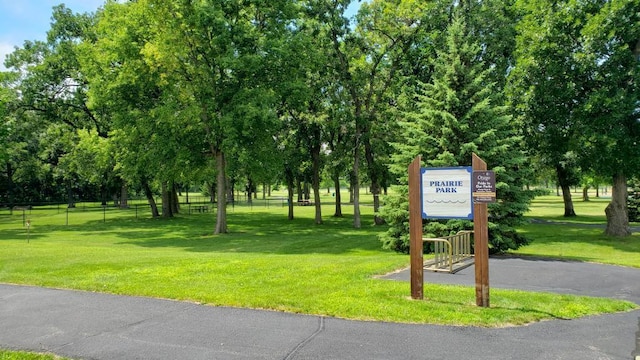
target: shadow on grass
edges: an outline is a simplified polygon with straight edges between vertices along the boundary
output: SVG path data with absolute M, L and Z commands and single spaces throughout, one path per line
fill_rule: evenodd
M 604 228 L 606 225 L 606 220 L 604 216 L 588 215 L 581 215 L 574 217 L 565 217 L 561 215 L 556 215 L 552 216 L 536 216 L 530 219 L 534 222 L 538 222 L 556 224 L 558 225 L 569 224 L 592 226 Z
M 118 218 L 90 220 L 81 225 L 43 225 L 38 228 L 42 232 L 62 232 L 73 231 L 89 238 L 93 236 L 109 236 L 122 240 L 115 244 L 132 245 L 147 248 L 180 248 L 186 251 L 201 252 L 229 252 L 279 254 L 339 254 L 357 251 L 383 251 L 376 234 L 384 229 L 365 225 L 360 229 L 352 228 L 352 218 L 326 218 L 323 225 L 315 225 L 312 219 L 304 218 L 288 220 L 285 215 L 261 212 L 228 214 L 229 233 L 214 236 L 215 214 L 180 215 L 169 219 L 150 219 Z M 373 223 L 373 216 L 363 216 L 363 224 Z
M 588 226 L 585 224 L 577 224 L 565 223 L 561 224 L 553 223 L 532 223 L 520 227 L 520 231 L 532 239 L 532 244 L 536 245 L 541 244 L 546 245 L 552 248 L 556 245 L 566 246 L 571 244 L 582 245 L 594 245 L 610 247 L 621 252 L 634 253 L 640 252 L 640 233 L 635 232 L 632 236 L 619 237 L 608 236 L 604 234 L 604 226 Z M 585 261 L 593 260 L 587 256 L 569 256 L 565 253 L 562 257 L 569 257 L 574 260 Z M 526 254 L 526 246 L 521 251 L 522 254 Z
M 31 232 L 27 233 L 26 229 L 3 229 L 0 233 L 0 241 L 6 240 L 7 241 L 22 241 L 26 242 L 40 239 L 44 237 L 44 235 L 37 232 Z

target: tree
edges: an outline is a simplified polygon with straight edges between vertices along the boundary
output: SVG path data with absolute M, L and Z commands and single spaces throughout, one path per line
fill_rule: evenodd
M 53 7 L 52 23 L 46 41 L 26 41 L 23 47 L 15 50 L 6 60 L 6 65 L 21 75 L 18 88 L 20 92 L 19 111 L 33 113 L 28 117 L 38 122 L 38 126 L 44 133 L 48 127 L 54 126 L 53 132 L 60 132 L 71 139 L 77 139 L 71 134 L 80 129 L 94 131 L 103 138 L 107 138 L 110 128 L 110 120 L 105 108 L 93 106 L 89 102 L 87 95 L 87 80 L 81 68 L 79 50 L 82 43 L 95 41 L 94 24 L 95 26 L 95 14 L 75 14 L 63 5 Z M 56 159 L 54 165 L 59 169 L 66 169 L 67 173 L 63 176 L 66 180 L 68 192 L 69 206 L 73 206 L 71 193 L 72 183 L 79 179 L 78 174 L 73 173 L 75 167 L 64 161 L 59 165 Z M 62 130 L 55 126 L 63 123 L 71 132 Z M 72 151 L 73 145 L 65 146 L 66 151 Z
M 230 146 L 230 132 L 236 130 L 237 121 L 248 115 L 261 117 L 261 108 L 267 113 L 273 106 L 264 107 L 273 99 L 269 85 L 270 59 L 274 54 L 271 41 L 285 32 L 294 11 L 291 1 L 260 2 L 246 4 L 238 0 L 225 2 L 213 1 L 185 1 L 179 3 L 150 0 L 137 2 L 150 12 L 153 22 L 151 30 L 155 38 L 145 46 L 145 55 L 148 61 L 161 69 L 162 74 L 180 95 L 176 96 L 186 107 L 193 108 L 196 115 L 191 126 L 201 129 L 207 146 L 207 152 L 216 159 L 218 205 L 215 234 L 227 232 L 226 208 L 227 156 Z M 252 111 L 246 112 L 248 106 L 254 107 Z
M 106 137 L 109 129 L 108 119 L 101 113 L 100 109 L 90 109 L 86 94 L 86 80 L 81 71 L 77 53 L 79 43 L 94 39 L 93 28 L 94 16 L 90 14 L 74 14 L 63 5 L 53 7 L 52 24 L 47 36 L 47 41 L 25 41 L 24 46 L 10 54 L 5 62 L 7 66 L 24 75 L 20 82 L 21 104 L 24 109 L 37 112 L 43 120 L 51 122 L 62 122 L 74 129 L 91 128 L 95 129 L 101 137 Z
M 548 166 L 555 169 L 558 183 L 562 190 L 564 205 L 564 217 L 576 216 L 571 198 L 570 187 L 579 184 L 579 155 L 577 151 L 581 146 L 580 137 L 582 120 L 579 101 L 584 95 L 585 85 L 583 76 L 577 63 L 575 54 L 581 47 L 579 39 L 584 17 L 575 7 L 564 3 L 543 0 L 531 2 L 519 2 L 518 7 L 523 12 L 523 16 L 517 27 L 517 63 L 510 76 L 511 98 L 515 110 L 525 126 L 525 138 L 530 149 Z M 569 4 L 577 2 L 569 0 Z
M 310 10 L 323 27 L 321 33 L 332 43 L 328 49 L 333 60 L 331 64 L 336 82 L 348 99 L 344 104 L 349 107 L 350 118 L 353 122 L 352 146 L 353 172 L 352 182 L 354 206 L 354 227 L 359 228 L 361 224 L 359 202 L 361 156 L 364 155 L 368 177 L 371 183 L 371 190 L 374 200 L 374 212 L 378 212 L 381 180 L 383 167 L 378 158 L 384 147 L 377 144 L 386 141 L 385 120 L 380 114 L 381 109 L 389 104 L 391 86 L 397 79 L 396 75 L 405 53 L 411 46 L 415 34 L 422 29 L 420 19 L 424 3 L 412 0 L 394 1 L 378 0 L 362 4 L 357 20 L 357 25 L 353 31 L 350 20 L 344 17 L 344 13 L 351 1 L 310 1 Z M 383 220 L 376 215 L 376 223 L 380 224 Z
M 530 147 L 555 168 L 565 201 L 565 216 L 575 216 L 568 187 L 579 182 L 578 168 L 611 177 L 613 182 L 612 201 L 607 208 L 607 235 L 630 235 L 626 218 L 626 179 L 638 173 L 639 169 L 637 164 L 639 124 L 638 119 L 638 59 L 640 34 L 636 1 L 582 1 L 572 0 L 560 2 L 540 0 L 541 1 L 518 3 L 525 14 L 519 27 L 517 64 L 512 73 L 513 103 L 524 122 Z
M 587 18 L 582 29 L 583 46 L 576 56 L 584 77 L 590 81 L 586 96 L 581 102 L 584 121 L 582 141 L 583 167 L 594 170 L 597 174 L 611 177 L 613 186 L 611 201 L 606 208 L 607 226 L 604 234 L 615 236 L 627 236 L 631 234 L 628 223 L 627 204 L 627 181 L 640 173 L 640 165 L 637 160 L 640 156 L 640 101 L 640 12 L 640 1 L 636 0 L 598 1 L 592 8 L 585 6 L 582 11 L 594 15 Z
M 435 61 L 432 82 L 420 85 L 418 93 L 408 95 L 417 106 L 408 109 L 400 120 L 402 135 L 399 142 L 395 143 L 394 170 L 402 183 L 406 185 L 408 163 L 420 153 L 426 166 L 434 167 L 470 165 L 472 153 L 479 154 L 496 173 L 498 202 L 490 206 L 490 244 L 494 253 L 516 248 L 528 242 L 525 238 L 517 234 L 514 227 L 522 222 L 530 200 L 530 194 L 523 190 L 527 174 L 521 170 L 526 162 L 521 136 L 517 132 L 517 125 L 508 114 L 506 106 L 500 104 L 500 96 L 495 94 L 489 71 L 480 58 L 480 46 L 471 40 L 463 19 L 457 10 L 447 30 L 446 46 L 439 52 Z M 408 205 L 405 200 L 406 190 L 400 190 L 401 200 L 391 198 L 382 211 L 391 226 L 389 231 L 380 238 L 386 247 L 401 251 L 408 251 Z M 440 236 L 471 227 L 470 223 L 457 220 L 451 220 L 447 222 L 427 221 L 425 232 L 433 236 Z
M 179 108 L 166 87 L 171 87 L 161 78 L 161 73 L 150 64 L 144 56 L 144 48 L 153 35 L 150 31 L 150 19 L 139 3 L 118 4 L 109 2 L 99 16 L 95 29 L 97 40 L 79 45 L 79 57 L 83 72 L 90 86 L 88 93 L 92 107 L 108 109 L 113 127 L 110 135 L 113 139 L 113 151 L 119 173 L 131 184 L 139 184 L 148 200 L 154 217 L 159 216 L 151 183 L 157 181 L 163 189 L 163 216 L 170 217 L 178 210 L 172 199 L 173 187 L 168 185 L 175 181 L 184 168 L 184 159 L 194 160 L 179 149 L 199 145 L 191 136 L 193 130 L 188 127 L 180 127 L 179 123 L 184 121 L 184 110 Z

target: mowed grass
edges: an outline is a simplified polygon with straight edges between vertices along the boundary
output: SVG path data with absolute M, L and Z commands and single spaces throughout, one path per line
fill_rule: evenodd
M 77 209 L 69 214 L 58 209 L 34 210 L 27 215 L 32 224 L 28 233 L 22 225 L 22 213 L 0 216 L 0 282 L 173 299 L 213 305 L 265 309 L 364 320 L 497 327 L 523 324 L 548 319 L 568 319 L 588 315 L 634 309 L 638 305 L 618 300 L 492 289 L 492 307 L 486 308 L 475 307 L 475 288 L 425 284 L 425 301 L 410 300 L 410 283 L 377 279 L 373 276 L 406 267 L 409 261 L 408 256 L 382 250 L 377 234 L 385 229 L 373 226 L 371 206 L 363 206 L 363 229 L 353 229 L 351 207 L 344 206 L 345 218 L 339 219 L 331 217 L 333 206 L 323 207 L 324 225 L 313 225 L 313 207 L 296 207 L 296 220 L 286 220 L 287 208 L 282 206 L 229 207 L 229 235 L 212 235 L 215 222 L 215 213 L 185 214 L 169 220 L 151 219 L 145 214 L 134 215 L 134 210 L 82 211 Z
M 68 359 L 51 354 L 46 354 L 29 352 L 19 351 L 0 350 L 0 360 L 63 360 Z
M 618 265 L 640 268 L 640 232 L 634 232 L 628 237 L 614 237 L 603 235 L 606 222 L 604 210 L 611 199 L 592 197 L 590 201 L 584 202 L 580 196 L 573 196 L 575 210 L 578 216 L 571 218 L 563 218 L 564 206 L 561 197 L 553 196 L 538 197 L 532 204 L 531 209 L 528 215 L 531 219 L 542 220 L 543 222 L 535 221 L 522 227 L 518 230 L 533 240 L 531 244 L 513 252 L 513 254 L 567 259 Z M 639 223 L 630 223 L 631 226 L 640 227 Z

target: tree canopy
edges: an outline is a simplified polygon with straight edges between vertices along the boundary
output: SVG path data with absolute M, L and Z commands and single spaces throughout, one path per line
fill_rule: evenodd
M 614 189 L 607 213 L 609 235 L 629 235 L 626 202 L 627 181 L 639 175 L 640 99 L 640 0 L 430 1 L 406 0 L 372 0 L 359 3 L 358 14 L 348 15 L 352 0 L 229 0 L 192 0 L 176 1 L 142 0 L 126 2 L 108 1 L 94 13 L 78 14 L 61 4 L 52 8 L 52 24 L 45 41 L 26 41 L 4 61 L 9 70 L 0 74 L 0 203 L 8 205 L 38 201 L 72 201 L 78 197 L 117 198 L 123 207 L 128 193 L 145 195 L 155 216 L 170 217 L 180 212 L 177 189 L 192 186 L 204 187 L 217 205 L 213 233 L 228 232 L 226 209 L 239 190 L 254 195 L 258 186 L 284 185 L 287 189 L 290 219 L 294 219 L 294 194 L 315 204 L 315 224 L 323 223 L 320 183 L 350 187 L 354 227 L 360 227 L 361 186 L 368 186 L 378 225 L 387 223 L 390 229 L 382 238 L 386 247 L 406 251 L 406 166 L 417 155 L 422 155 L 425 166 L 470 166 L 472 152 L 482 156 L 497 174 L 499 202 L 489 208 L 493 251 L 503 251 L 527 243 L 514 229 L 526 211 L 537 175 L 552 173 L 565 198 L 565 216 L 575 216 L 569 187 L 595 179 L 607 179 Z M 425 222 L 426 232 L 439 235 L 469 226 L 455 222 Z M 334 216 L 342 216 L 342 200 L 336 190 Z M 395 196 L 380 197 L 392 185 L 398 185 Z M 155 203 L 157 194 L 163 196 L 161 213 Z

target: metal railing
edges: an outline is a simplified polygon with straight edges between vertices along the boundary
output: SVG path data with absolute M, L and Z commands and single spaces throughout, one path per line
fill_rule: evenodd
M 429 242 L 433 243 L 434 251 L 434 259 L 425 262 L 425 269 L 433 271 L 447 272 L 454 273 L 467 267 L 473 264 L 473 255 L 471 252 L 471 236 L 474 231 L 461 231 L 454 235 L 435 238 L 422 238 L 423 242 Z

